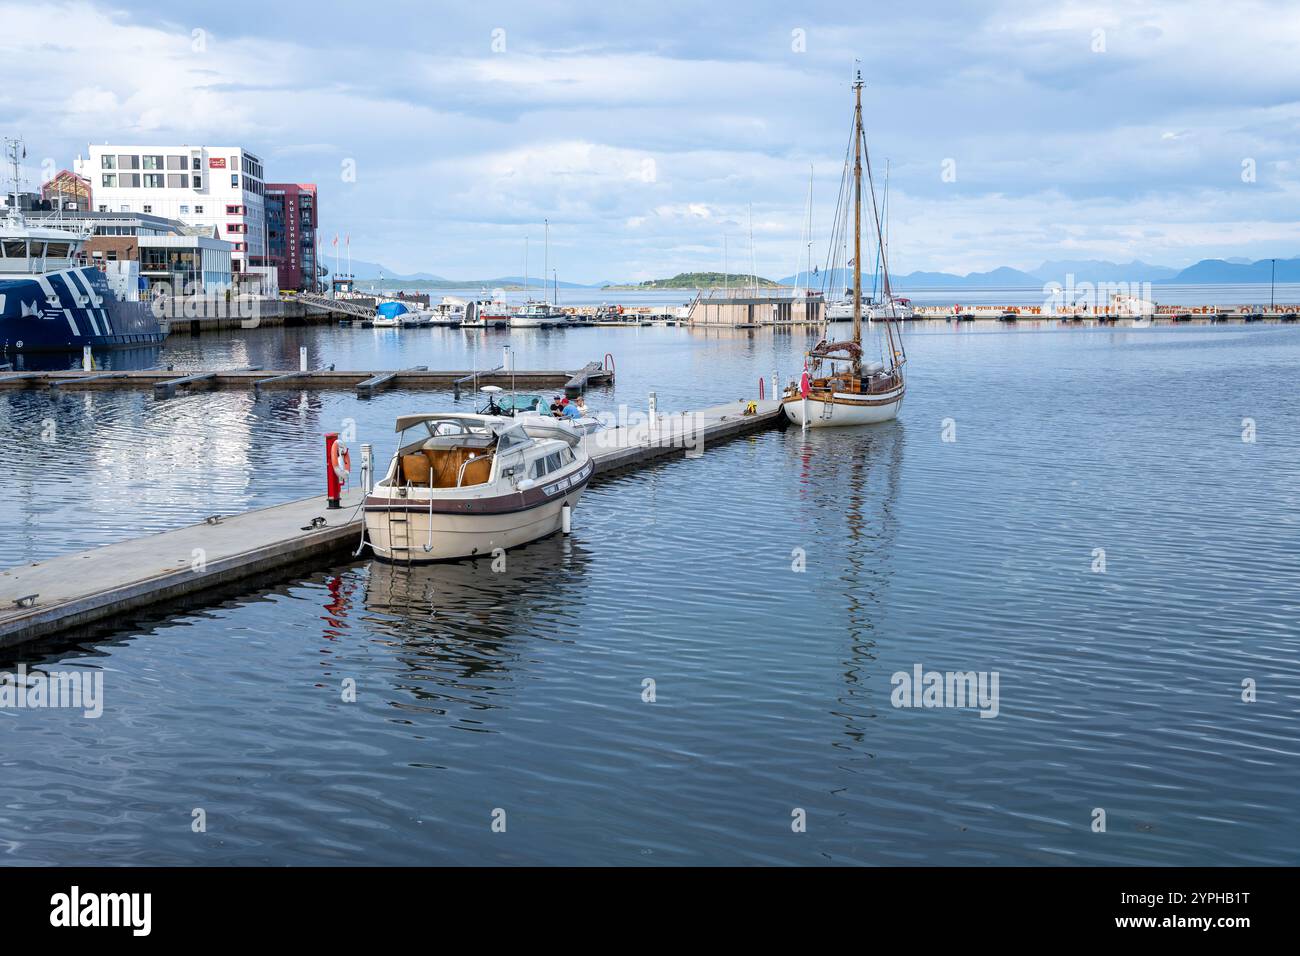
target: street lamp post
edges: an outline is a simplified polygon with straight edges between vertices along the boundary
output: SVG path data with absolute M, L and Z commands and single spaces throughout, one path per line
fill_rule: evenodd
M 1275 258 L 1270 260 L 1271 264 L 1270 295 L 1270 312 L 1274 307 L 1275 268 L 1276 260 Z

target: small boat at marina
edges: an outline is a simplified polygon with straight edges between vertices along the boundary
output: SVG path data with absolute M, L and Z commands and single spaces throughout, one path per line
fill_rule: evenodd
M 787 388 L 782 395 L 782 409 L 789 420 L 804 427 L 850 426 L 882 422 L 896 418 L 905 394 L 904 366 L 906 362 L 899 326 L 899 301 L 891 294 L 885 242 L 872 184 L 871 211 L 879 251 L 885 304 L 881 315 L 883 360 L 864 364 L 862 336 L 863 303 L 860 296 L 851 295 L 853 331 L 850 340 L 830 341 L 827 333 L 808 354 L 801 380 Z M 859 73 L 854 85 L 855 99 L 851 170 L 846 162 L 845 178 L 852 176 L 853 216 L 853 290 L 862 289 L 861 263 L 862 172 L 865 161 L 870 186 L 870 158 L 866 149 L 861 102 L 862 79 Z M 840 234 L 838 221 L 831 235 Z
M 500 386 L 481 386 L 480 391 L 488 396 L 487 404 L 478 413 L 487 415 L 515 417 L 526 416 L 539 416 L 579 435 L 586 435 L 601 429 L 604 425 L 589 411 L 585 410 L 578 417 L 557 417 L 551 413 L 551 403 L 539 394 L 521 394 L 513 393 L 506 395 Z
M 402 316 L 409 312 L 408 308 L 403 304 L 398 302 L 383 302 L 376 307 L 375 314 L 370 324 L 375 328 L 389 328 L 396 329 L 402 327 Z
M 510 323 L 511 309 L 505 300 L 504 290 L 495 290 L 490 296 L 485 288 L 482 298 L 465 303 L 464 317 L 460 323 L 462 328 L 501 328 L 508 327 Z
M 509 317 L 509 325 L 514 328 L 550 328 L 566 324 L 568 319 L 566 313 L 547 302 L 530 301 L 526 303 Z
M 434 313 L 428 310 L 410 310 L 398 317 L 399 326 L 403 328 L 424 328 L 435 324 Z
M 911 321 L 914 317 L 914 311 L 910 300 L 904 297 L 892 296 L 883 302 L 873 303 L 870 308 L 869 313 L 872 320 L 877 321 Z
M 430 311 L 431 324 L 436 326 L 451 327 L 461 326 L 465 321 L 467 309 L 467 303 L 463 300 L 450 296 L 445 296 L 441 302 Z
M 365 499 L 363 509 L 366 540 L 375 555 L 384 560 L 417 563 L 490 555 L 497 549 L 509 549 L 550 535 L 562 529 L 566 508 L 574 508 L 594 469 L 578 435 L 556 422 L 537 415 L 510 416 L 461 413 L 426 413 L 402 416 L 397 419 L 398 446 L 388 470 Z

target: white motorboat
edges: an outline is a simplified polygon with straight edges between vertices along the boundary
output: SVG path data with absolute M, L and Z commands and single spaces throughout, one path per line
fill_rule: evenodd
M 883 302 L 872 304 L 869 311 L 870 318 L 875 321 L 906 321 L 914 319 L 914 312 L 910 299 L 894 296 Z
M 528 302 L 510 316 L 509 323 L 512 328 L 551 328 L 566 323 L 566 313 L 545 302 Z
M 489 396 L 486 406 L 479 410 L 481 414 L 512 417 L 535 416 L 556 424 L 579 435 L 587 435 L 604 427 L 602 422 L 589 411 L 580 397 L 573 406 L 581 411 L 577 416 L 564 415 L 556 416 L 551 410 L 553 406 L 542 395 L 513 393 L 506 395 L 500 386 L 482 386 L 479 391 Z
M 891 294 L 885 243 L 872 185 L 871 213 L 878 246 L 885 304 L 881 315 L 883 360 L 863 365 L 862 320 L 864 307 L 860 297 L 850 294 L 853 328 L 850 341 L 828 341 L 828 334 L 809 352 L 801 380 L 787 388 L 782 395 L 782 408 L 789 420 L 804 427 L 849 426 L 882 422 L 896 418 L 905 394 L 904 366 L 907 361 L 898 324 L 900 301 Z M 862 83 L 860 73 L 853 87 L 855 94 L 854 124 L 850 154 L 851 165 L 846 161 L 845 182 L 852 176 L 853 248 L 853 290 L 862 289 L 861 264 L 862 172 L 864 161 L 870 183 L 871 168 L 863 131 L 861 100 Z M 820 374 L 824 362 L 832 365 L 827 374 Z M 841 235 L 838 218 L 831 235 Z
M 431 413 L 400 416 L 396 423 L 400 444 L 386 473 L 364 500 L 365 539 L 378 558 L 402 562 L 427 562 L 488 555 L 542 538 L 562 529 L 566 510 L 575 506 L 592 473 L 594 467 L 576 432 L 541 416 L 514 417 L 461 413 Z
M 427 327 L 434 324 L 434 316 L 432 312 L 425 310 L 413 310 L 402 314 L 396 318 L 401 328 L 416 328 Z
M 441 302 L 431 310 L 431 324 L 438 326 L 451 327 L 457 327 L 463 324 L 466 317 L 467 303 L 463 300 L 450 296 L 445 296 Z

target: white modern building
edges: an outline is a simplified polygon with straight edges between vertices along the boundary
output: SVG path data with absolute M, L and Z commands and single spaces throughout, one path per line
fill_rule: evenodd
M 89 146 L 89 158 L 76 160 L 75 172 L 91 181 L 94 212 L 141 213 L 175 219 L 193 226 L 214 227 L 218 237 L 233 244 L 232 269 L 236 275 L 262 263 L 265 252 L 265 179 L 261 158 L 240 147 L 200 146 L 143 146 L 106 144 Z

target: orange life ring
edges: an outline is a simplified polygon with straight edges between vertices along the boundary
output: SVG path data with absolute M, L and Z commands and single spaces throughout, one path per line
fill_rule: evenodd
M 331 447 L 331 468 L 341 483 L 346 483 L 346 479 L 351 469 L 350 454 L 346 445 L 339 438 Z

